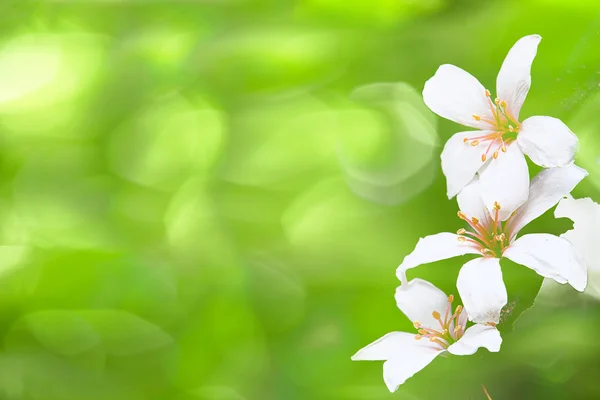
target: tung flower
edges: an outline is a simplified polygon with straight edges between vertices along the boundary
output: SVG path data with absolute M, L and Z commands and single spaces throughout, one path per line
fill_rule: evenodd
M 448 64 L 440 66 L 434 76 L 426 82 L 423 92 L 423 100 L 431 110 L 440 116 L 466 126 L 480 130 L 455 133 L 447 142 L 441 155 L 442 168 L 447 180 L 447 194 L 450 199 L 458 194 L 472 179 L 477 172 L 480 176 L 484 202 L 490 211 L 494 212 L 494 202 L 500 202 L 503 207 L 498 213 L 501 221 L 505 221 L 513 211 L 527 200 L 529 185 L 528 167 L 523 154 L 528 155 L 533 162 L 544 167 L 561 167 L 572 163 L 578 144 L 578 139 L 565 124 L 555 118 L 544 116 L 534 116 L 520 122 L 519 114 L 531 83 L 530 69 L 541 39 L 540 35 L 531 35 L 522 38 L 512 47 L 504 61 L 497 78 L 496 87 L 498 97 L 492 100 L 491 93 L 474 77 L 462 69 Z
M 383 377 L 388 388 L 392 393 L 409 378 L 429 364 L 437 356 L 445 352 L 455 355 L 472 355 L 482 346 L 493 352 L 499 352 L 502 340 L 496 327 L 477 324 L 466 329 L 467 319 L 466 311 L 459 304 L 453 311 L 452 304 L 455 296 L 449 296 L 429 282 L 421 279 L 414 279 L 408 282 L 403 274 L 401 286 L 397 289 L 395 297 L 399 308 L 413 323 L 418 333 L 393 332 L 384 336 L 360 350 L 352 356 L 352 360 L 384 360 Z
M 569 197 L 560 201 L 556 209 L 554 214 L 556 218 L 566 217 L 573 221 L 573 228 L 561 235 L 572 243 L 587 266 L 589 283 L 585 291 L 587 295 L 600 299 L 600 258 L 598 255 L 598 247 L 600 243 L 600 205 L 589 198 L 576 199 Z
M 527 224 L 555 205 L 562 197 L 566 195 L 587 175 L 586 171 L 574 165 L 562 168 L 554 168 L 543 170 L 532 181 L 527 202 L 520 207 L 503 223 L 499 217 L 502 206 L 496 201 L 494 212 L 490 213 L 481 200 L 481 185 L 477 177 L 459 194 L 457 199 L 460 210 L 457 215 L 468 224 L 469 229 L 459 229 L 457 233 L 442 233 L 421 238 L 412 253 L 406 256 L 396 272 L 401 280 L 408 269 L 424 264 L 467 254 L 477 254 L 481 256 L 464 264 L 460 271 L 457 282 L 457 288 L 471 320 L 478 323 L 498 323 L 501 310 L 507 302 L 507 294 L 500 267 L 500 258 L 506 258 L 532 269 L 542 276 L 553 279 L 559 283 L 568 283 L 579 291 L 583 291 L 587 283 L 587 276 L 585 266 L 573 246 L 568 240 L 549 234 L 528 234 L 516 239 L 518 232 Z

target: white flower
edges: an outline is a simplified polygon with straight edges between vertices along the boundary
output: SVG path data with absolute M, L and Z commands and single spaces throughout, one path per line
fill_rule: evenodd
M 600 298 L 600 258 L 598 250 L 600 243 L 600 205 L 589 198 L 576 199 L 569 197 L 560 201 L 554 213 L 555 217 L 559 218 L 563 217 L 571 219 L 574 223 L 572 229 L 561 235 L 572 243 L 584 261 L 588 270 L 589 278 L 589 284 L 584 293 L 596 298 Z
M 422 279 L 413 279 L 408 283 L 403 275 L 401 286 L 396 291 L 395 297 L 398 307 L 413 323 L 419 334 L 393 331 L 363 348 L 352 356 L 352 360 L 384 360 L 383 377 L 388 388 L 392 393 L 409 378 L 429 364 L 437 356 L 445 352 L 457 355 L 472 355 L 482 346 L 493 352 L 499 352 L 502 339 L 496 327 L 477 324 L 466 329 L 467 314 L 459 304 L 453 312 L 452 308 L 453 296 L 448 296 L 432 284 Z
M 424 264 L 466 254 L 476 254 L 483 256 L 469 261 L 461 268 L 457 282 L 457 288 L 471 320 L 478 323 L 498 324 L 501 310 L 507 302 L 507 294 L 500 267 L 500 258 L 506 258 L 532 269 L 542 276 L 553 279 L 561 284 L 568 283 L 579 291 L 583 291 L 587 283 L 587 276 L 585 266 L 573 246 L 568 240 L 549 234 L 528 234 L 516 239 L 518 232 L 527 224 L 555 205 L 561 198 L 569 193 L 587 174 L 585 170 L 573 165 L 567 167 L 546 169 L 539 173 L 532 181 L 528 200 L 511 215 L 506 222 L 502 222 L 498 216 L 502 208 L 498 202 L 493 213 L 488 212 L 481 199 L 481 185 L 477 177 L 458 195 L 459 217 L 469 225 L 470 229 L 459 229 L 457 233 L 442 233 L 421 238 L 412 253 L 406 256 L 396 272 L 401 280 L 408 269 Z
M 519 39 L 509 52 L 503 63 L 497 78 L 497 98 L 493 101 L 489 90 L 485 89 L 477 79 L 462 69 L 448 64 L 440 66 L 434 76 L 426 82 L 423 92 L 424 101 L 431 110 L 440 116 L 466 126 L 480 130 L 455 133 L 447 142 L 441 155 L 442 168 L 447 180 L 447 194 L 450 199 L 458 194 L 472 179 L 477 172 L 480 176 L 484 203 L 492 213 L 495 201 L 504 205 L 498 215 L 503 222 L 513 211 L 527 200 L 529 185 L 528 167 L 523 154 L 528 155 L 533 162 L 544 167 L 560 167 L 572 164 L 579 140 L 563 122 L 555 118 L 544 116 L 533 116 L 519 123 L 519 113 L 531 84 L 530 69 L 542 36 L 531 35 Z

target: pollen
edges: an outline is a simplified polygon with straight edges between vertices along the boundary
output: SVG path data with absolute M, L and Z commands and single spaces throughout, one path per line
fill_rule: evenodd
M 466 241 L 466 238 L 462 236 L 460 236 L 456 239 L 460 242 L 461 242 L 461 243 Z
M 495 98 L 494 103 L 497 105 L 501 104 L 500 103 L 500 99 L 499 98 Z
M 499 155 L 498 151 L 495 151 L 493 154 L 493 158 L 496 159 L 497 159 Z
M 422 338 L 422 336 L 420 334 L 416 334 L 418 335 L 415 335 L 414 339 L 417 340 L 423 339 Z
M 465 144 L 468 143 L 469 139 L 465 137 L 463 140 L 463 141 Z
M 433 311 L 432 314 L 433 318 L 436 319 L 436 320 L 441 318 L 441 316 L 439 312 L 437 311 Z
M 422 324 L 418 321 L 414 321 L 413 324 L 416 329 L 418 329 L 421 325 Z
M 479 115 L 475 114 L 473 114 L 472 117 L 475 121 L 480 121 L 481 119 L 481 117 Z
M 460 212 L 459 210 L 457 214 L 460 219 L 466 219 L 466 215 L 461 211 Z
M 502 152 L 506 152 L 507 150 L 506 146 L 504 145 L 502 145 L 501 148 Z
M 494 209 L 496 210 L 500 210 L 501 208 L 500 204 L 496 201 L 494 203 Z
M 448 296 L 448 302 L 451 303 L 454 301 L 454 297 L 452 294 Z
M 476 217 L 472 217 L 471 220 L 474 224 L 478 224 L 479 222 L 479 221 Z
M 467 232 L 466 231 L 464 228 L 460 228 L 457 232 L 458 235 L 461 235 Z
M 480 142 L 478 140 L 474 140 L 471 142 L 471 146 L 477 146 Z
M 506 108 L 507 106 L 506 100 L 505 102 L 503 99 L 500 103 L 500 105 L 502 108 Z
M 487 158 L 486 154 L 482 154 L 481 158 L 482 162 L 485 162 Z

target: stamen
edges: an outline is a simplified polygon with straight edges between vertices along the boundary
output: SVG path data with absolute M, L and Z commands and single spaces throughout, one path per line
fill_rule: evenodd
M 460 236 L 456 239 L 460 242 L 461 242 L 461 243 L 466 241 L 468 239 L 462 236 Z
M 452 294 L 448 296 L 448 302 L 451 303 L 453 302 L 454 298 L 454 297 Z
M 465 144 L 468 143 L 469 140 L 466 136 L 463 140 L 463 141 Z
M 499 98 L 495 98 L 494 103 L 497 105 L 501 104 L 500 103 L 500 99 Z
M 496 201 L 494 203 L 494 209 L 496 210 L 500 210 L 501 208 L 500 204 Z
M 471 146 L 477 146 L 480 142 L 478 140 L 474 140 L 471 142 Z
M 481 158 L 483 163 L 484 162 L 485 162 L 487 158 L 486 155 L 487 154 L 482 154 Z
M 506 146 L 503 144 L 501 147 L 501 151 L 504 152 L 508 151 L 507 150 Z
M 500 106 L 505 109 L 506 109 L 507 105 L 506 101 L 502 100 L 500 103 Z
M 415 335 L 414 339 L 417 340 L 421 340 L 422 338 L 422 336 L 418 334 L 416 335 Z
M 487 97 L 491 97 L 491 95 L 490 91 L 486 89 L 485 92 L 485 96 Z
M 413 325 L 416 329 L 419 329 L 421 327 L 421 323 L 419 321 L 415 321 L 414 320 Z
M 458 211 L 457 214 L 457 216 L 461 219 L 465 220 L 467 219 L 466 214 L 465 215 L 462 211 Z
M 433 318 L 437 320 L 440 320 L 441 316 L 439 312 L 435 311 L 433 311 L 432 314 Z
M 511 125 L 510 124 L 508 128 L 510 132 L 515 132 L 514 127 Z
M 478 224 L 479 220 L 475 217 L 472 217 L 471 220 L 474 224 Z
M 493 158 L 496 159 L 497 159 L 499 154 L 498 151 L 495 151 L 493 154 Z
M 457 232 L 458 235 L 462 235 L 466 233 L 467 232 L 464 228 L 460 228 Z
M 481 119 L 481 117 L 479 115 L 475 114 L 473 114 L 472 117 L 475 121 L 480 121 Z

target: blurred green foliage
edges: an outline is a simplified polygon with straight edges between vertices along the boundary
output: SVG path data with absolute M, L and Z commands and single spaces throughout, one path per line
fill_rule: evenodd
M 512 330 L 508 322 L 500 354 L 480 350 L 475 356 L 440 358 L 391 395 L 383 385 L 380 363 L 352 363 L 351 354 L 389 331 L 413 329 L 394 304 L 395 268 L 421 236 L 460 228 L 455 201 L 448 201 L 439 164 L 441 145 L 460 127 L 431 115 L 419 97 L 423 84 L 442 63 L 454 63 L 475 75 L 491 90 L 505 53 L 519 37 L 536 32 L 543 37 L 533 69 L 533 85 L 521 114 L 560 116 L 582 140 L 577 162 L 591 173 L 573 194 L 599 200 L 600 6 L 597 1 L 535 0 L 474 1 L 462 0 L 297 0 L 53 0 L 7 0 L 0 2 L 0 312 L 0 398 L 47 400 L 154 399 L 158 400 L 345 399 L 485 399 L 480 384 L 485 384 L 494 399 L 587 399 L 600 397 L 597 383 L 599 348 L 592 335 L 600 325 L 597 303 L 569 292 L 525 312 Z M 529 270 L 504 262 L 515 318 L 531 304 L 541 281 Z M 453 294 L 461 258 L 416 268 L 413 272 Z M 549 213 L 526 229 L 559 234 L 570 226 Z

